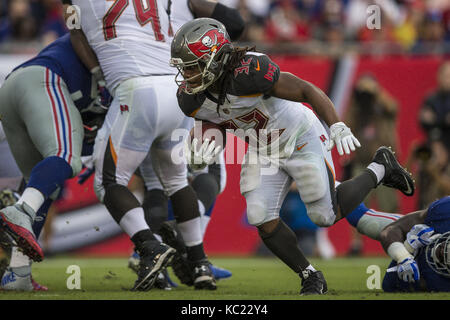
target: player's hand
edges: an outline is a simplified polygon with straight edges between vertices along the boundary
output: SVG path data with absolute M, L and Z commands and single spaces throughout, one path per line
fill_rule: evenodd
M 82 184 L 87 180 L 88 180 L 91 175 L 95 172 L 94 160 L 93 156 L 89 156 L 87 157 L 82 157 L 82 161 L 83 165 L 86 169 L 84 172 L 78 175 L 78 181 L 77 179 L 78 184 Z
M 418 266 L 415 260 L 411 257 L 409 257 L 404 260 L 398 264 L 397 268 L 397 272 L 398 276 L 402 281 L 411 283 L 412 282 L 418 281 L 420 279 L 420 275 Z
M 417 252 L 417 250 L 424 246 L 428 245 L 433 242 L 436 238 L 440 236 L 440 234 L 435 234 L 433 228 L 425 224 L 415 224 L 407 234 L 407 239 L 403 242 L 408 251 L 413 254 Z
M 328 147 L 328 151 L 332 150 L 332 148 L 336 145 L 339 155 L 343 155 L 345 153 L 349 155 L 351 151 L 355 151 L 357 147 L 361 147 L 360 143 L 352 133 L 349 127 L 348 127 L 342 122 L 337 122 L 330 126 L 330 141 Z
M 198 148 L 199 140 L 195 137 L 192 141 L 190 147 L 188 142 L 185 143 L 187 161 L 190 168 L 195 171 L 200 170 L 204 168 L 208 165 L 213 163 L 217 156 L 220 152 L 223 146 L 216 146 L 214 141 L 210 142 L 210 139 L 205 139 L 202 145 Z

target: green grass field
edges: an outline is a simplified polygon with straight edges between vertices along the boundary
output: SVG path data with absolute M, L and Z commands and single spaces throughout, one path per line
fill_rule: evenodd
M 329 291 L 327 295 L 302 297 L 298 294 L 300 287 L 300 280 L 286 266 L 276 259 L 272 258 L 226 258 L 210 257 L 211 261 L 217 265 L 228 269 L 234 273 L 231 278 L 219 281 L 217 291 L 197 291 L 192 288 L 183 285 L 170 291 L 154 289 L 148 292 L 131 292 L 130 290 L 136 278 L 135 274 L 127 268 L 127 258 L 83 258 L 66 256 L 49 258 L 42 262 L 33 265 L 33 276 L 40 283 L 49 287 L 49 292 L 34 292 L 30 293 L 10 292 L 0 292 L 0 299 L 67 300 L 139 300 L 143 299 L 156 300 L 292 300 L 308 299 L 321 300 L 360 300 L 419 299 L 446 300 L 450 299 L 450 293 L 431 293 L 389 294 L 376 289 L 368 289 L 367 280 L 372 274 L 367 273 L 367 268 L 372 265 L 379 266 L 382 280 L 383 274 L 389 262 L 388 258 L 338 258 L 330 260 L 310 259 L 316 268 L 323 271 L 328 283 Z M 69 265 L 79 265 L 81 272 L 81 290 L 69 290 L 66 283 L 70 274 L 66 273 Z M 177 280 L 172 274 L 173 280 Z

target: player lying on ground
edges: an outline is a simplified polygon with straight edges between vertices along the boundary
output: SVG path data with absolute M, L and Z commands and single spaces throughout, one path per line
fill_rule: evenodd
M 398 189 L 407 195 L 413 195 L 414 185 L 409 173 L 400 166 L 392 152 L 387 148 L 380 148 L 374 156 L 373 161 L 362 174 L 335 187 L 333 163 L 330 150 L 335 144 L 340 154 L 351 152 L 360 144 L 345 124 L 340 122 L 332 103 L 322 91 L 313 85 L 289 73 L 280 71 L 279 67 L 264 54 L 252 52 L 247 48 L 234 48 L 224 27 L 218 20 L 204 18 L 191 21 L 182 26 L 175 35 L 171 49 L 171 64 L 179 69 L 180 80 L 177 75 L 179 105 L 185 114 L 200 120 L 212 122 L 224 128 L 248 132 L 249 144 L 246 161 L 256 155 L 257 163 L 243 162 L 240 185 L 241 192 L 246 199 L 248 222 L 257 227 L 261 239 L 269 249 L 302 278 L 301 294 L 324 294 L 328 289 L 322 273 L 312 266 L 298 247 L 295 235 L 290 228 L 279 219 L 279 210 L 290 185 L 295 180 L 300 195 L 306 206 L 308 215 L 315 224 L 324 227 L 332 225 L 353 211 L 373 188 L 381 184 Z M 330 138 L 319 120 L 311 110 L 298 102 L 308 102 L 317 114 L 330 128 Z M 214 156 L 216 152 L 205 139 L 201 150 L 210 150 Z M 267 137 L 277 132 L 279 136 L 270 141 L 261 137 L 261 130 Z M 274 174 L 262 174 L 263 170 L 270 169 L 273 164 L 277 168 Z
M 105 88 L 102 79 L 96 78 L 83 66 L 73 51 L 69 36 L 65 35 L 45 48 L 34 58 L 15 68 L 9 75 L 0 89 L 0 113 L 5 134 L 15 160 L 27 184 L 20 198 L 15 205 L 0 209 L 0 233 L 10 241 L 10 245 L 18 245 L 25 255 L 35 261 L 42 261 L 43 252 L 36 238 L 43 226 L 47 212 L 52 202 L 56 198 L 65 180 L 78 174 L 81 169 L 81 159 L 83 139 L 89 139 L 92 146 L 96 131 L 92 126 L 101 126 L 109 103 L 109 94 Z M 22 263 L 29 259 L 23 256 Z

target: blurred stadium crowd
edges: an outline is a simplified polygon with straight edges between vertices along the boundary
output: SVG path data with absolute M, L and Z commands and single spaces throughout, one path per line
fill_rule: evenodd
M 293 50 L 297 53 L 301 52 L 316 54 L 339 54 L 344 50 L 355 49 L 362 53 L 386 52 L 391 53 L 434 53 L 450 52 L 450 1 L 446 0 L 221 0 L 224 4 L 239 8 L 247 24 L 246 31 L 240 41 L 267 44 L 270 50 Z M 49 43 L 67 31 L 60 17 L 61 4 L 60 0 L 0 0 L 0 51 L 19 52 L 27 52 L 34 51 Z M 365 27 L 369 13 L 365 11 L 372 4 L 378 5 L 381 11 L 381 28 L 374 32 Z

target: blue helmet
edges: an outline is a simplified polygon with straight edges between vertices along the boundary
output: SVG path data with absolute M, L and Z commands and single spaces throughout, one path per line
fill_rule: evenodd
M 439 237 L 432 243 L 426 247 L 426 260 L 428 265 L 437 273 L 445 277 L 450 278 L 450 230 L 449 232 L 444 233 Z

